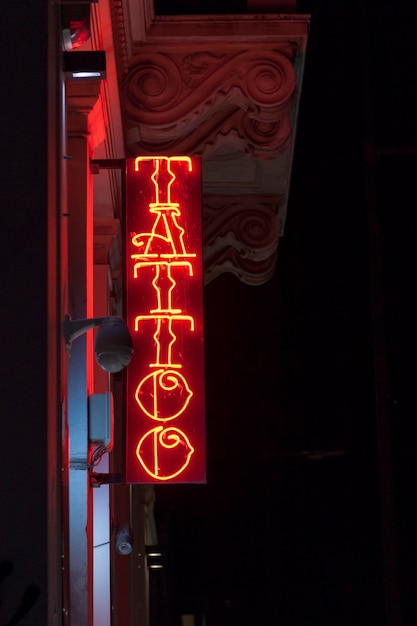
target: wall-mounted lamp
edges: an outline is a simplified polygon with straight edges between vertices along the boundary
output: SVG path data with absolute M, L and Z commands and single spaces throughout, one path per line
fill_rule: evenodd
M 67 51 L 63 53 L 63 69 L 65 77 L 68 80 L 88 79 L 91 80 L 103 80 L 106 76 L 106 56 L 105 51 L 82 51 L 71 52 Z
M 72 320 L 69 315 L 66 315 L 63 326 L 63 332 L 67 349 L 69 350 L 72 341 L 94 327 L 98 327 L 97 334 L 95 340 L 94 349 L 97 362 L 104 370 L 111 373 L 115 373 L 120 371 L 129 364 L 133 351 L 133 345 L 130 333 L 122 317 L 114 316 L 93 318 L 77 320 Z

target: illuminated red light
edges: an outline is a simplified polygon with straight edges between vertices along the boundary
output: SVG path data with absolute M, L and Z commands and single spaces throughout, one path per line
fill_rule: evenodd
M 126 483 L 167 482 L 205 482 L 205 427 L 204 396 L 202 235 L 201 230 L 201 164 L 199 158 L 158 156 L 126 159 L 126 318 L 133 339 L 134 353 L 126 374 Z

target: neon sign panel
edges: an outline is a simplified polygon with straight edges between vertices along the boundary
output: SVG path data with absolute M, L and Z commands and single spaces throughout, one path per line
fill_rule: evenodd
M 201 200 L 201 159 L 184 156 L 146 156 L 126 160 L 126 214 L 125 227 L 126 249 L 125 271 L 126 277 L 126 318 L 133 339 L 134 353 L 126 373 L 126 483 L 206 482 L 204 391 L 202 267 Z

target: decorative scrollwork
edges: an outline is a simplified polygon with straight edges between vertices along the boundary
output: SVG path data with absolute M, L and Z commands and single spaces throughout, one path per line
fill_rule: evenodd
M 242 121 L 246 139 L 246 143 L 251 149 L 247 151 L 261 158 L 268 158 L 269 152 L 273 158 L 281 150 L 287 147 L 288 143 L 291 138 L 291 124 L 287 115 L 281 119 L 274 121 L 260 121 L 247 117 Z
M 219 64 L 220 65 L 224 58 L 224 54 L 215 54 L 207 52 L 195 52 L 184 57 L 181 66 L 182 74 L 184 83 L 190 88 L 195 88 L 208 74 L 213 72 Z
M 141 116 L 140 111 L 147 110 L 162 110 L 175 104 L 181 89 L 181 76 L 176 64 L 165 55 L 151 56 L 141 55 L 140 62 L 129 72 L 128 79 L 128 94 L 131 102 L 137 110 L 140 118 Z
M 205 279 L 206 283 L 222 272 L 231 272 L 238 276 L 240 280 L 249 284 L 261 284 L 269 279 L 273 270 L 280 232 L 280 225 L 277 213 L 278 197 L 260 196 L 252 196 L 230 197 L 224 196 L 206 196 L 204 206 L 204 239 L 205 261 Z
M 295 86 L 295 72 L 292 64 L 287 58 L 280 54 L 276 53 L 269 53 L 264 61 L 257 55 L 248 62 L 248 70 L 246 76 L 246 88 L 249 98 L 260 107 L 275 107 L 280 105 L 287 100 L 293 93 Z
M 180 153 L 207 154 L 213 152 L 213 147 L 240 140 L 240 151 L 255 154 L 261 158 L 273 158 L 286 141 L 291 132 L 289 113 L 292 107 L 296 81 L 294 68 L 291 60 L 278 50 L 269 49 L 260 51 L 241 51 L 216 54 L 202 50 L 191 54 L 169 53 L 165 51 L 144 52 L 135 56 L 135 64 L 130 70 L 125 82 L 127 126 L 138 128 L 137 139 L 133 152 L 150 155 L 156 148 L 169 154 Z

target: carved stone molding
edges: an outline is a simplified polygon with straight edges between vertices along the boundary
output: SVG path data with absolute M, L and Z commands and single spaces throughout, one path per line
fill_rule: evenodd
M 283 44 L 279 47 L 262 48 L 262 50 L 235 49 L 224 52 L 202 49 L 192 52 L 186 51 L 181 53 L 165 50 L 145 51 L 136 55 L 122 86 L 122 91 L 126 94 L 124 109 L 128 143 L 132 136 L 134 141 L 128 147 L 130 154 L 155 154 L 155 150 L 169 154 L 187 154 L 210 155 L 230 144 L 244 154 L 250 154 L 259 158 L 274 158 L 287 146 L 291 131 L 290 113 L 293 105 L 296 77 L 291 55 L 293 51 L 291 47 Z M 137 128 L 136 136 L 128 131 Z
M 230 271 L 248 284 L 262 284 L 273 274 L 279 237 L 283 231 L 287 205 L 296 128 L 310 16 L 297 14 L 193 15 L 154 16 L 152 0 L 110 0 L 118 73 L 126 156 L 165 154 L 201 155 L 203 162 L 203 201 L 204 205 L 205 277 L 207 282 L 223 271 Z M 267 6 L 276 6 L 268 0 Z
M 114 43 L 114 49 L 115 59 L 119 80 L 127 73 L 128 67 L 128 40 L 127 29 L 128 31 L 127 18 L 128 13 L 125 10 L 123 0 L 109 0 L 112 19 L 112 32 Z
M 266 282 L 273 274 L 280 232 L 280 224 L 278 216 L 280 197 L 268 195 L 245 195 L 241 196 L 219 195 L 205 195 L 203 208 L 204 274 L 206 284 L 222 272 L 232 272 L 243 282 L 254 285 Z

